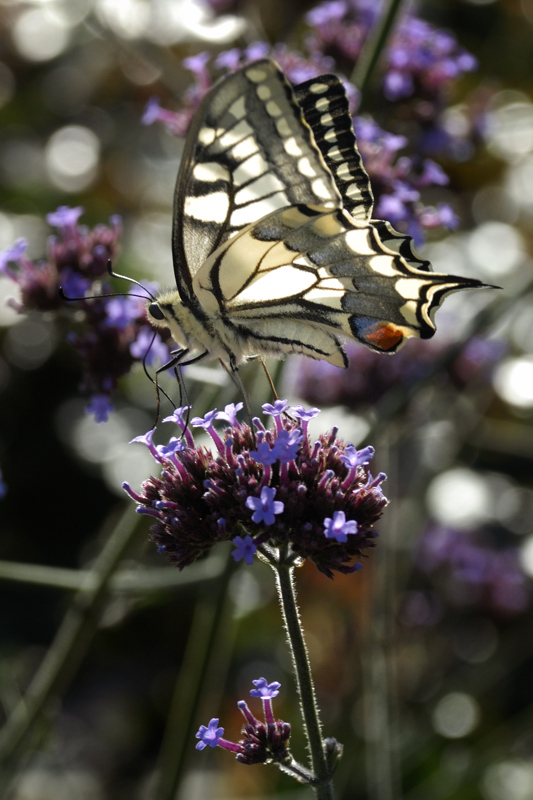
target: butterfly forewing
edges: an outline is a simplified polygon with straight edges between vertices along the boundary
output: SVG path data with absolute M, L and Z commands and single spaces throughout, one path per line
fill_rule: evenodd
M 188 135 L 176 188 L 174 215 L 173 245 L 176 279 L 183 300 L 192 295 L 192 278 L 213 251 L 236 233 L 277 209 L 301 203 L 340 207 L 342 203 L 335 181 L 326 165 L 287 80 L 274 62 L 263 60 L 239 70 L 213 87 L 203 100 Z
M 356 219 L 369 220 L 372 214 L 373 196 L 369 179 L 358 151 L 346 94 L 343 84 L 336 75 L 327 74 L 298 85 L 294 87 L 295 96 L 312 131 L 314 138 L 333 177 L 341 194 L 344 208 Z

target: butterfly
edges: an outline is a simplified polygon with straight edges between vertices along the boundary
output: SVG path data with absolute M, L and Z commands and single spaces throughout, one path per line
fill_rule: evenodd
M 188 133 L 175 191 L 172 243 L 176 289 L 162 293 L 146 307 L 151 324 L 169 328 L 178 348 L 165 368 L 179 366 L 209 357 L 218 357 L 238 379 L 237 366 L 250 357 L 299 353 L 343 367 L 349 366 L 342 342 L 351 338 L 379 352 L 393 353 L 410 337 L 430 338 L 435 331 L 434 314 L 448 293 L 484 285 L 479 281 L 432 272 L 430 263 L 414 254 L 411 237 L 395 231 L 387 221 L 371 219 L 374 196 L 357 147 L 343 82 L 330 73 L 292 87 L 275 61 L 265 59 L 248 64 L 215 84 L 201 101 Z

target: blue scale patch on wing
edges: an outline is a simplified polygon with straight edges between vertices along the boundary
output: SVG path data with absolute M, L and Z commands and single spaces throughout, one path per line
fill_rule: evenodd
M 295 96 L 312 131 L 316 142 L 333 177 L 341 194 L 344 208 L 356 219 L 369 220 L 372 214 L 373 198 L 369 177 L 364 167 L 358 150 L 347 98 L 343 84 L 338 77 L 332 74 L 327 74 L 294 86 Z

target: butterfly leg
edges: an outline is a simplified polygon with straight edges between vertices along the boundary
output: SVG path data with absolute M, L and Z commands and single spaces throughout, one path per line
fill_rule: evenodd
M 158 378 L 159 374 L 170 369 L 174 369 L 180 388 L 180 397 L 184 387 L 181 377 L 181 374 L 177 372 L 181 367 L 189 365 L 201 360 L 207 356 L 208 352 L 206 351 L 195 357 L 184 361 L 189 351 L 188 349 L 177 350 L 172 351 L 172 358 L 167 362 L 156 370 L 154 384 L 155 384 L 157 403 L 155 426 L 159 420 L 160 408 L 160 391 L 174 406 L 174 403 L 166 392 L 159 387 Z
M 264 360 L 262 357 L 258 357 L 262 366 L 273 394 L 274 400 L 278 400 L 279 398 L 272 378 Z

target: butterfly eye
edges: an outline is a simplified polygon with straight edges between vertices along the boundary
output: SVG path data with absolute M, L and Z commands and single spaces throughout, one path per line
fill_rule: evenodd
M 160 320 L 164 320 L 165 316 L 158 304 L 154 303 L 149 305 L 148 310 L 151 316 L 155 319 Z

